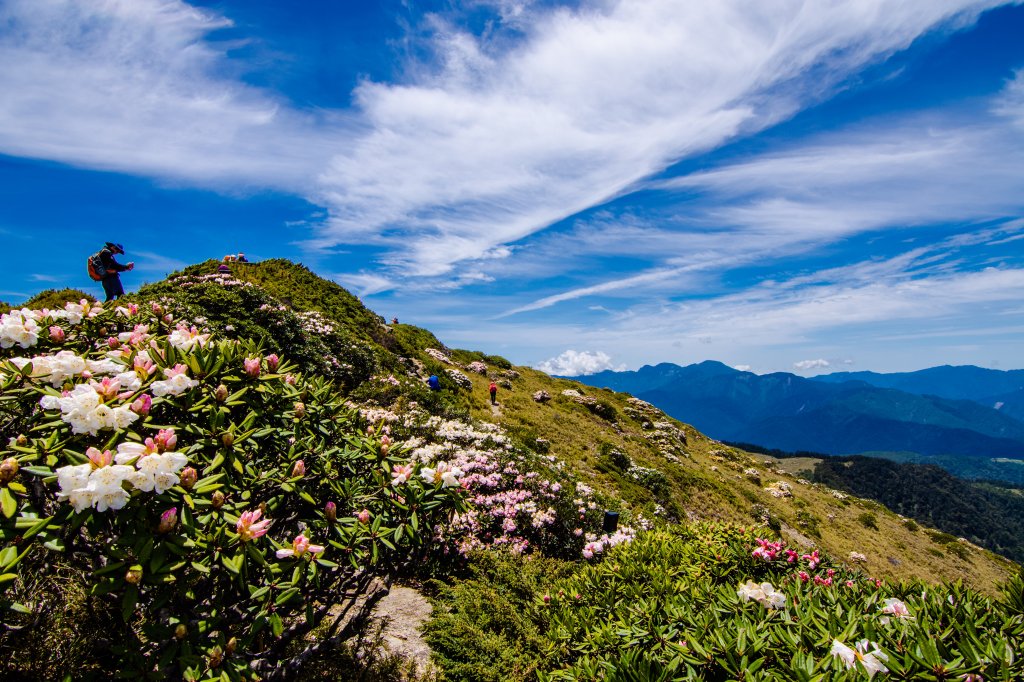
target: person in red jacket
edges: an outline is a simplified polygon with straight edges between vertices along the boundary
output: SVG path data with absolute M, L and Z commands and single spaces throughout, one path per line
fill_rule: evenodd
M 124 290 L 119 276 L 120 272 L 129 271 L 134 268 L 134 262 L 129 262 L 125 266 L 115 261 L 114 254 L 125 254 L 123 246 L 116 243 L 106 242 L 105 247 L 98 253 L 104 274 L 101 281 L 106 295 L 106 301 L 110 301 L 124 295 Z
M 496 399 L 497 385 L 492 381 L 489 386 L 489 390 L 491 402 L 492 406 L 496 404 Z

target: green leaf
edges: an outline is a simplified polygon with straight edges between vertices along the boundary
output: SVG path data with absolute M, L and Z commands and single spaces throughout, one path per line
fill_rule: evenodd
M 125 592 L 122 601 L 121 611 L 123 619 L 127 622 L 130 621 L 135 609 L 138 599 L 138 588 L 134 585 L 129 585 Z
M 16 500 L 7 488 L 0 488 L 0 509 L 5 517 L 10 518 L 17 512 L 18 505 Z
M 283 621 L 277 613 L 271 613 L 268 619 L 271 626 L 271 629 L 275 637 L 280 637 L 283 631 Z

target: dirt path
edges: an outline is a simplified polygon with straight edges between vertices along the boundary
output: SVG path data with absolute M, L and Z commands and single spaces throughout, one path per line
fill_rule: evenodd
M 501 411 L 500 404 L 493 404 L 492 403 L 491 408 L 492 415 L 497 416 L 501 416 L 502 412 Z
M 432 608 L 428 600 L 419 592 L 411 587 L 401 586 L 393 586 L 388 595 L 379 602 L 374 610 L 373 618 L 385 621 L 382 633 L 383 640 L 389 650 L 407 661 L 414 661 L 419 675 L 431 669 L 430 648 L 422 636 L 421 628 L 431 615 Z

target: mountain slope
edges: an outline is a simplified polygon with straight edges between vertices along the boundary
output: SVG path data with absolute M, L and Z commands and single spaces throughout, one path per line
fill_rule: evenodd
M 404 414 L 413 404 L 440 417 L 470 419 L 494 424 L 508 441 L 583 480 L 606 508 L 621 511 L 623 524 L 676 523 L 696 519 L 767 525 L 798 545 L 818 547 L 841 559 L 855 552 L 867 555 L 865 570 L 879 577 L 943 580 L 965 579 L 989 591 L 1014 568 L 1008 561 L 974 546 L 954 553 L 922 534 L 909 532 L 901 518 L 872 502 L 849 497 L 823 486 L 803 482 L 770 463 L 708 437 L 690 425 L 675 422 L 654 406 L 626 395 L 554 377 L 481 352 L 447 348 L 428 331 L 408 324 L 388 324 L 340 287 L 284 260 L 235 266 L 230 277 L 216 275 L 217 262 L 202 263 L 146 287 L 128 301 L 154 302 L 222 336 L 244 335 L 263 342 L 265 352 L 277 352 L 306 370 L 336 379 L 354 400 L 375 410 Z M 733 401 L 774 394 L 744 375 L 747 385 L 739 387 Z M 707 363 L 699 369 L 706 385 L 722 374 L 738 373 L 718 363 Z M 497 411 L 489 405 L 487 386 L 493 379 L 500 384 Z M 815 383 L 809 391 L 789 397 L 792 405 L 830 387 Z M 442 391 L 432 393 L 423 382 L 430 373 L 441 377 Z M 866 512 L 878 518 L 875 528 L 866 528 L 859 519 Z M 775 376 L 771 380 L 782 387 L 795 383 L 787 376 Z

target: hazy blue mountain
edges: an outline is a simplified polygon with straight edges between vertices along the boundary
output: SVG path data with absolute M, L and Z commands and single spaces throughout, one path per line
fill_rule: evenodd
M 880 388 L 890 388 L 921 395 L 932 395 L 952 399 L 966 399 L 990 404 L 991 397 L 1024 390 L 1024 370 L 1012 370 L 1006 371 L 982 368 L 974 366 L 953 366 L 946 365 L 912 372 L 896 373 L 856 372 L 840 372 L 812 377 L 815 382 L 842 383 L 848 381 L 860 381 Z
M 803 378 L 786 372 L 759 376 L 710 361 L 684 367 L 668 363 L 644 367 L 634 372 L 607 372 L 575 378 L 589 384 L 632 393 L 720 440 L 752 443 L 782 450 L 807 450 L 833 454 L 853 454 L 871 450 L 908 451 L 931 455 L 949 454 L 974 457 L 1024 457 L 1024 423 L 974 400 L 952 399 L 880 387 L 848 376 L 843 382 Z M 950 368 L 952 380 L 962 382 L 967 374 L 960 368 Z

